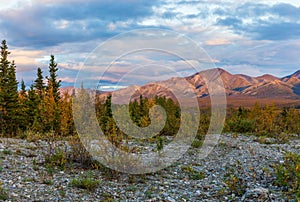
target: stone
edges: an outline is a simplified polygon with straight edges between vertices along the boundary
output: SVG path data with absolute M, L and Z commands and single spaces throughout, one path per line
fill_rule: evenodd
M 241 201 L 244 202 L 266 202 L 271 201 L 269 194 L 269 190 L 261 187 L 260 187 L 258 188 L 257 188 L 249 190 L 242 196 Z
M 156 173 L 151 173 L 141 176 L 134 176 L 132 182 L 128 182 L 128 174 L 119 173 L 112 179 L 106 178 L 108 174 L 106 169 L 91 169 L 84 167 L 78 162 L 74 162 L 67 165 L 65 170 L 55 169 L 51 170 L 44 164 L 45 156 L 49 151 L 49 144 L 43 141 L 29 142 L 24 140 L 0 138 L 0 149 L 11 150 L 11 154 L 0 153 L 0 165 L 1 169 L 0 178 L 1 186 L 8 191 L 10 197 L 9 201 L 77 201 L 81 199 L 88 201 L 107 201 L 104 199 L 111 199 L 117 201 L 212 201 L 286 201 L 293 196 L 285 196 L 280 186 L 274 186 L 274 163 L 278 164 L 283 162 L 284 153 L 287 151 L 295 153 L 299 152 L 299 140 L 292 141 L 278 145 L 257 144 L 254 136 L 240 135 L 236 138 L 225 134 L 220 137 L 220 142 L 224 142 L 223 146 L 217 146 L 210 152 L 206 158 L 198 158 L 199 151 L 193 147 L 172 165 Z M 100 181 L 99 187 L 92 191 L 88 191 L 69 185 L 72 180 L 90 175 Z M 228 191 L 228 183 L 236 176 L 242 179 L 241 184 L 245 193 L 241 196 Z M 149 142 L 139 147 L 144 155 L 156 148 L 156 143 Z M 70 152 L 68 145 L 64 140 L 53 144 L 65 152 Z M 193 179 L 198 172 L 204 172 L 206 178 L 199 180 Z M 182 169 L 184 166 L 193 168 L 192 170 Z M 128 186 L 134 187 L 134 190 L 127 190 Z M 253 153 L 248 152 L 248 148 L 252 148 Z

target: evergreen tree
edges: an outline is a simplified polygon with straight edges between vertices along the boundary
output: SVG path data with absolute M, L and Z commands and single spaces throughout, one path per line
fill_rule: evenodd
M 14 62 L 13 60 L 9 67 L 8 72 L 7 92 L 7 98 L 6 96 L 7 102 L 7 116 L 8 120 L 7 131 L 9 134 L 16 134 L 18 127 L 18 118 L 19 114 L 17 113 L 18 111 L 19 106 L 18 105 L 18 83 L 16 79 L 16 67 Z
M 21 82 L 21 90 L 19 93 L 19 106 L 18 113 L 19 117 L 18 118 L 18 122 L 20 130 L 24 132 L 29 126 L 29 110 L 28 105 L 29 101 L 27 93 L 25 84 L 23 80 Z
M 104 105 L 104 112 L 100 118 L 100 124 L 105 134 L 106 134 L 107 130 L 108 130 L 107 125 L 109 121 L 112 117 L 111 99 L 111 95 L 109 95 L 106 99 Z
M 2 42 L 1 48 L 0 71 L 0 104 L 1 114 L 0 112 L 1 131 L 8 134 L 16 134 L 18 126 L 17 122 L 18 116 L 17 112 L 18 110 L 18 83 L 16 79 L 16 67 L 14 61 L 8 61 L 8 55 L 11 53 L 6 49 L 8 49 L 5 39 Z
M 7 78 L 7 73 L 9 68 L 10 62 L 8 60 L 8 56 L 10 53 L 8 50 L 8 48 L 5 40 L 3 40 L 1 46 L 1 51 L 0 55 L 1 53 L 0 64 L 0 74 L 1 88 L 3 88 L 3 81 L 4 83 L 6 76 Z
M 138 110 L 139 106 L 137 100 L 132 101 L 134 102 L 130 102 L 129 106 L 129 110 L 131 118 L 135 124 L 138 124 L 140 119 L 140 115 Z
M 47 76 L 48 84 L 47 90 L 49 94 L 49 89 L 53 89 L 50 91 L 52 91 L 56 104 L 60 99 L 59 89 L 61 85 L 61 81 L 59 80 L 57 80 L 57 70 L 58 72 L 57 63 L 55 61 L 54 55 L 51 55 L 51 57 L 49 65 L 49 75 L 50 73 L 49 79 Z
M 3 40 L 1 45 L 0 71 L 0 111 L 0 121 L 1 131 L 2 133 L 5 132 L 6 124 L 7 110 L 6 101 L 7 103 L 6 97 L 7 91 L 6 86 L 7 88 L 7 79 L 8 71 L 10 63 L 8 60 L 8 56 L 10 53 L 8 50 L 8 48 L 5 40 Z
M 41 118 L 40 107 L 40 100 L 37 94 L 36 93 L 34 85 L 32 84 L 28 92 L 28 101 L 27 105 L 28 109 L 28 123 L 29 121 L 28 128 L 29 128 L 37 132 L 41 132 L 43 131 L 42 116 Z
M 60 112 L 58 108 L 58 104 L 55 100 L 53 90 L 51 85 L 50 87 L 46 93 L 44 99 L 41 104 L 41 114 L 44 127 L 45 131 L 43 132 L 52 132 L 59 133 Z
M 34 82 L 34 86 L 40 99 L 43 99 L 45 89 L 45 85 L 43 81 L 44 78 L 42 74 L 43 73 L 40 67 L 39 69 L 38 67 L 37 72 L 37 77 L 35 81 Z
M 65 92 L 62 98 L 61 97 L 61 102 L 59 103 L 59 107 L 61 112 L 60 123 L 60 132 L 62 136 L 74 135 L 74 125 L 72 109 L 72 96 L 68 93 L 70 92 Z
M 20 96 L 25 97 L 27 97 L 26 88 L 23 78 L 21 82 L 21 87 Z
M 61 80 L 57 80 L 57 70 L 58 72 L 57 64 L 55 61 L 54 55 L 51 55 L 49 66 L 49 77 L 45 77 L 47 78 L 47 86 L 43 101 L 42 102 L 41 111 L 46 131 L 52 131 L 56 133 L 60 133 L 60 129 L 61 111 L 59 107 L 60 98 L 60 94 L 59 89 L 61 84 Z M 36 78 L 38 82 L 39 80 L 40 88 L 42 88 L 41 81 L 41 71 L 40 74 L 40 78 Z

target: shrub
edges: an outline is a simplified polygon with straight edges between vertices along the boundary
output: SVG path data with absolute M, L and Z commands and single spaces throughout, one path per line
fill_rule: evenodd
M 197 171 L 192 168 L 194 167 L 190 166 L 186 165 L 187 166 L 183 166 L 182 165 L 181 170 L 184 172 L 188 174 L 189 179 L 194 180 L 200 180 L 205 178 L 206 174 L 206 173 L 202 171 L 200 172 Z
M 67 159 L 65 153 L 61 151 L 57 151 L 57 152 L 51 155 L 46 157 L 45 160 L 46 165 L 50 167 L 57 167 L 61 169 L 62 170 L 64 170 L 66 166 Z
M 162 137 L 159 136 L 157 139 L 156 145 L 158 153 L 159 152 L 162 150 L 163 150 L 163 141 Z
M 18 134 L 18 137 L 22 139 L 26 139 L 28 141 L 32 142 L 36 142 L 36 141 L 45 139 L 45 135 L 41 133 L 36 132 L 31 130 L 27 130 L 23 132 Z
M 253 131 L 254 129 L 254 121 L 246 119 L 233 119 L 235 120 L 231 120 L 227 122 L 229 129 L 231 132 L 244 133 L 248 133 Z
M 100 183 L 100 181 L 99 180 L 95 180 L 92 176 L 88 176 L 84 175 L 82 176 L 78 179 L 72 179 L 70 183 L 71 186 L 83 189 L 88 189 L 86 190 L 92 191 L 96 189 Z
M 0 200 L 3 200 L 4 201 L 8 199 L 9 198 L 7 190 L 2 187 L 2 183 L 0 180 Z
M 54 182 L 53 181 L 48 179 L 44 179 L 42 183 L 48 185 L 53 185 Z
M 275 168 L 276 178 L 277 176 L 276 184 L 283 187 L 287 188 L 289 193 L 294 194 L 300 199 L 300 155 L 298 154 L 291 153 L 287 153 L 284 158 L 284 163 L 283 163 L 279 165 Z
M 3 154 L 7 155 L 11 155 L 12 153 L 12 151 L 10 150 L 4 149 L 3 152 Z
M 71 153 L 69 157 L 71 161 L 78 162 L 83 165 L 90 166 L 88 167 L 93 167 L 93 160 L 91 156 L 84 146 L 80 140 L 79 136 L 77 135 L 75 136 L 69 137 L 69 142 L 68 140 L 70 147 L 71 145 Z
M 242 196 L 246 191 L 246 187 L 247 187 L 246 183 L 243 177 L 243 168 L 240 161 L 236 161 L 235 166 L 236 167 L 232 167 L 226 168 L 226 172 L 224 175 L 223 182 L 226 184 L 229 191 L 229 192 L 238 196 Z
M 235 174 L 230 174 L 226 176 L 224 181 L 225 183 L 228 187 L 230 192 L 235 194 L 239 196 L 243 195 L 245 193 L 246 189 L 245 184 L 242 178 L 239 177 Z
M 198 148 L 202 146 L 203 143 L 204 142 L 200 140 L 196 138 L 197 139 L 193 139 L 195 140 L 193 141 L 191 146 L 194 148 Z

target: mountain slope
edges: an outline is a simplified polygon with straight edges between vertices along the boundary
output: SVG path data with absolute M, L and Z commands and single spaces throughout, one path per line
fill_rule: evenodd
M 236 97 L 243 96 L 250 96 L 257 99 L 262 98 L 280 98 L 299 99 L 300 93 L 299 95 L 300 79 L 298 78 L 300 75 L 300 71 L 297 72 L 287 77 L 281 79 L 271 75 L 266 74 L 262 76 L 256 77 L 251 77 L 246 75 L 240 74 L 232 74 L 222 69 L 218 68 L 218 71 L 222 79 L 225 90 L 227 96 L 232 96 Z M 180 81 L 184 79 L 190 83 L 193 90 L 196 94 L 198 98 L 202 98 L 209 95 L 208 87 L 205 81 L 205 75 L 211 74 L 210 70 L 206 70 L 184 78 L 173 78 L 165 81 L 149 83 L 144 85 L 137 91 L 133 97 L 133 99 L 137 98 L 137 94 L 141 94 L 146 97 L 153 97 L 156 95 L 160 96 L 173 97 L 174 95 L 170 91 L 166 89 L 161 87 L 162 83 L 164 85 L 171 86 L 176 89 L 183 92 L 188 91 L 184 87 L 180 85 Z M 118 94 L 129 93 L 124 89 L 118 90 Z
M 222 80 L 229 105 L 232 104 L 235 106 L 240 105 L 244 105 L 248 103 L 252 104 L 257 101 L 263 103 L 268 103 L 272 102 L 284 105 L 289 105 L 300 106 L 300 70 L 286 77 L 280 78 L 267 74 L 257 77 L 253 77 L 241 74 L 232 74 L 222 69 L 217 69 Z M 139 99 L 140 95 L 142 95 L 149 98 L 157 96 L 164 96 L 176 100 L 176 91 L 181 93 L 185 97 L 197 97 L 200 102 L 205 103 L 210 103 L 210 100 L 208 88 L 205 78 L 210 77 L 212 81 L 217 78 L 216 70 L 205 70 L 184 78 L 178 78 L 180 77 L 173 78 L 163 81 L 149 83 L 142 86 L 132 86 L 127 88 L 114 91 L 116 95 L 114 99 L 115 103 L 123 104 L 128 103 L 127 97 L 131 95 L 131 100 Z M 100 96 L 105 97 L 112 92 L 101 93 Z M 189 84 L 189 88 L 182 84 L 187 81 Z

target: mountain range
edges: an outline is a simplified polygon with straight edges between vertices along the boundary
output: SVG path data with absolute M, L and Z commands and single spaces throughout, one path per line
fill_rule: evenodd
M 300 106 L 300 69 L 293 74 L 280 78 L 274 76 L 269 74 L 261 75 L 263 76 L 253 77 L 242 74 L 232 74 L 218 67 L 217 69 L 222 80 L 226 95 L 228 106 L 251 106 L 256 102 L 263 104 L 268 104 L 273 103 L 280 106 Z M 129 92 L 135 91 L 130 100 L 138 99 L 140 95 L 150 98 L 156 96 L 164 96 L 168 98 L 176 99 L 173 93 L 162 86 L 164 85 L 171 86 L 178 91 L 186 93 L 191 93 L 182 84 L 182 80 L 188 81 L 192 90 L 194 91 L 194 96 L 198 97 L 199 105 L 205 107 L 210 105 L 210 98 L 207 85 L 205 81 L 205 75 L 217 72 L 215 70 L 205 70 L 184 78 L 182 77 L 177 77 L 162 81 L 148 83 L 142 86 L 132 86 L 122 89 L 114 91 L 117 95 L 116 102 L 122 104 Z M 101 92 L 99 96 L 105 97 L 112 92 Z

